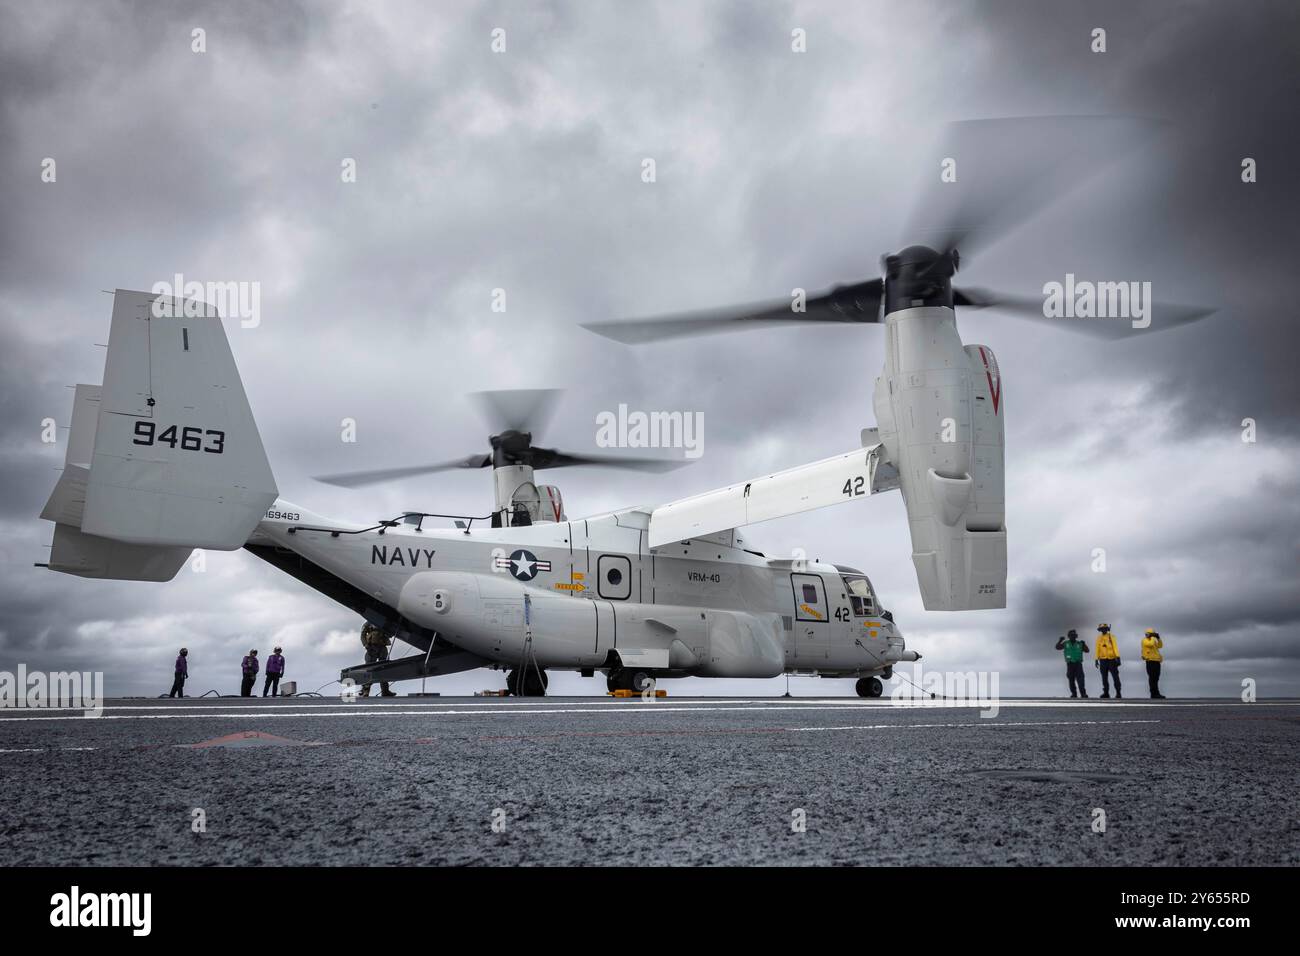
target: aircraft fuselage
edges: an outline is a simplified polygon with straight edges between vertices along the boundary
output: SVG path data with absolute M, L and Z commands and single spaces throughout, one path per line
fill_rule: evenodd
M 865 575 L 822 563 L 771 559 L 746 549 L 733 532 L 648 548 L 649 510 L 633 509 L 585 519 L 502 528 L 418 528 L 407 523 L 370 531 L 363 525 L 332 522 L 278 499 L 248 541 L 250 548 L 290 551 L 350 586 L 351 592 L 394 616 L 388 626 L 414 625 L 497 667 L 517 667 L 527 653 L 541 668 L 584 670 L 634 667 L 654 674 L 759 678 L 794 672 L 853 677 L 879 674 L 909 655 L 897 627 L 886 617 Z

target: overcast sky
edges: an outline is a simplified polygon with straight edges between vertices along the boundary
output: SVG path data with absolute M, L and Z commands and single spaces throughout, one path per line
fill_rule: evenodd
M 1008 609 L 928 614 L 920 606 L 901 498 L 894 494 L 749 529 L 750 544 L 780 557 L 792 551 L 865 569 L 927 669 L 999 671 L 1004 696 L 1064 692 L 1058 633 L 1112 623 L 1137 692 L 1140 630 L 1153 625 L 1166 637 L 1166 694 L 1233 695 L 1252 677 L 1264 696 L 1300 695 L 1300 477 L 1295 276 L 1300 10 L 1293 2 L 937 3 L 85 3 L 4 1 L 0 41 L 0 368 L 0 668 L 103 670 L 114 696 L 165 692 L 177 646 L 191 648 L 191 692 L 237 690 L 241 654 L 282 644 L 301 689 L 320 687 L 361 656 L 357 617 L 244 552 L 214 553 L 167 585 L 93 581 L 44 571 L 53 526 L 36 518 L 58 476 L 65 448 L 41 443 L 41 420 L 69 421 L 73 383 L 101 381 L 113 287 L 145 289 L 170 278 L 261 283 L 261 325 L 226 327 L 283 497 L 322 513 L 365 520 L 411 510 L 485 512 L 492 498 L 487 472 L 458 472 L 351 492 L 311 481 L 313 473 L 444 460 L 486 450 L 487 430 L 463 395 L 482 388 L 561 387 L 569 390 L 541 443 L 595 451 L 595 414 L 618 406 L 704 413 L 704 457 L 667 476 L 575 469 L 542 474 L 563 488 L 570 517 L 670 499 L 847 450 L 874 420 L 870 393 L 883 359 L 878 327 L 782 329 L 630 349 L 578 329 L 579 322 L 773 297 L 876 276 L 879 255 L 904 245 L 909 191 L 947 121 L 1013 115 L 1122 113 L 1164 120 L 1162 137 L 1122 173 L 1099 177 L 963 265 L 963 281 L 1031 294 L 1062 277 L 1152 281 L 1157 299 L 1219 306 L 1210 320 L 1163 334 L 1108 343 L 985 311 L 958 315 L 964 341 L 991 345 L 1002 366 L 1007 434 Z M 671 692 L 782 693 L 785 682 L 668 682 Z M 502 675 L 478 672 L 429 682 L 445 694 L 503 686 Z M 794 694 L 852 693 L 851 681 L 793 680 Z M 556 674 L 552 692 L 604 692 L 603 682 Z M 341 419 L 358 421 L 358 442 L 340 442 Z M 1258 161 L 1258 183 L 1241 182 L 1242 158 Z M 1094 27 L 1106 29 L 1107 52 L 1090 51 Z M 507 312 L 491 311 L 492 289 L 506 289 Z M 793 29 L 806 30 L 807 53 L 791 52 Z M 357 182 L 341 182 L 343 159 L 356 159 Z M 1106 548 L 1107 572 L 1092 572 L 1093 549 Z M 1258 441 L 1240 440 L 1245 417 L 1257 421 Z M 641 181 L 643 159 L 656 160 L 657 182 Z M 193 29 L 206 30 L 206 53 L 191 51 Z M 56 160 L 57 181 L 41 182 L 46 157 Z M 496 27 L 505 29 L 506 52 L 490 48 Z

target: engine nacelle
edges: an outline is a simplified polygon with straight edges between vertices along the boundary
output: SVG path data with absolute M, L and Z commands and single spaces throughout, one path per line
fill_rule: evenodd
M 913 545 L 913 560 L 925 608 L 931 610 L 962 610 L 1006 607 L 1006 550 L 1002 386 L 993 352 L 983 345 L 964 346 L 957 332 L 954 311 L 940 306 L 899 310 L 886 316 L 886 370 L 877 381 L 874 400 L 880 438 L 889 461 L 897 468 Z

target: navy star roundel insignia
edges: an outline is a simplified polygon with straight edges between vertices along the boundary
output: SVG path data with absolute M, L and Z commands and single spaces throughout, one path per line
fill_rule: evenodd
M 518 580 L 526 582 L 534 579 L 539 571 L 551 571 L 551 561 L 537 559 L 534 554 L 525 549 L 518 549 L 508 557 L 496 557 L 496 565 L 497 569 L 508 570 Z

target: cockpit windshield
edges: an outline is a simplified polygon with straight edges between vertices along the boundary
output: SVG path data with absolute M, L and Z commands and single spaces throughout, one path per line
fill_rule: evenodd
M 877 611 L 874 593 L 867 578 L 862 575 L 841 575 L 852 607 L 853 614 L 858 617 L 864 617 L 874 615 Z

